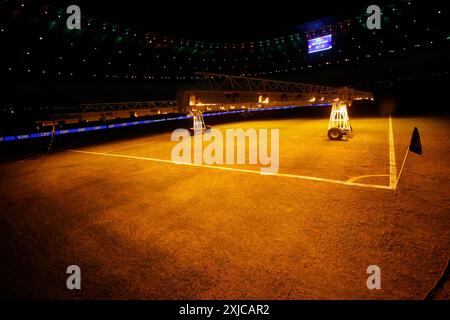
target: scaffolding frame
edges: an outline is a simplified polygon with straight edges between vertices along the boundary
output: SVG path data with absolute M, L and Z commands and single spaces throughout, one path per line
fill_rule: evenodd
M 347 106 L 347 102 L 341 101 L 334 101 L 332 105 L 328 126 L 328 137 L 332 140 L 338 140 L 342 138 L 346 133 L 352 132 L 352 128 L 350 122 L 348 114 Z

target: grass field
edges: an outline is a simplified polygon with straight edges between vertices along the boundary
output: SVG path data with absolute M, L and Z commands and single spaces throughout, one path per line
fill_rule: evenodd
M 261 175 L 256 165 L 235 165 L 226 170 L 201 166 L 190 166 L 170 163 L 170 153 L 174 143 L 167 132 L 96 144 L 58 146 L 43 163 L 41 157 L 0 163 L 0 250 L 2 295 L 19 298 L 130 299 L 422 299 L 439 277 L 450 253 L 450 135 L 448 119 L 428 118 L 393 118 L 391 127 L 389 118 L 359 118 L 352 121 L 354 132 L 344 141 L 329 141 L 326 135 L 327 119 L 310 119 L 300 118 L 236 122 L 218 125 L 216 129 L 237 128 L 278 128 L 280 132 L 280 167 L 278 175 Z M 424 151 L 422 156 L 410 154 L 397 188 L 392 185 L 398 173 L 414 127 L 419 127 Z M 78 264 L 82 271 L 82 290 L 66 290 L 66 266 Z M 382 290 L 368 290 L 366 285 L 368 265 L 379 265 L 382 271 Z M 446 284 L 436 298 L 450 299 L 450 285 Z

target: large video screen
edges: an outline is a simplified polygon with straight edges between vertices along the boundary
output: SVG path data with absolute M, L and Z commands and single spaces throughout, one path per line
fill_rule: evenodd
M 321 37 L 315 38 L 308 40 L 308 52 L 309 54 L 322 51 L 331 49 L 332 47 L 332 35 L 330 34 L 331 35 L 326 35 Z

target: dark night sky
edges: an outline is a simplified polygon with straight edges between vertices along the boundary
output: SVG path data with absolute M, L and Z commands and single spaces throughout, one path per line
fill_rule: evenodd
M 238 0 L 215 1 L 155 1 L 135 0 L 119 1 L 47 0 L 46 3 L 53 3 L 59 7 L 63 7 L 64 2 L 80 5 L 83 14 L 94 17 L 105 19 L 105 21 L 138 28 L 147 31 L 169 32 L 180 36 L 201 39 L 228 40 L 248 40 L 261 37 L 276 36 L 300 24 L 333 15 L 339 15 L 344 12 L 347 16 L 353 12 L 364 13 L 365 9 L 372 2 L 367 0 L 353 1 L 290 1 L 282 0 L 272 1 Z M 386 1 L 377 1 L 381 4 Z

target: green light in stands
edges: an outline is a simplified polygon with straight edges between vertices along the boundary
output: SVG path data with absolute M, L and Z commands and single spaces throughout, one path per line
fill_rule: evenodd
M 57 21 L 51 21 L 49 24 L 49 29 L 51 30 L 55 29 L 57 25 Z

